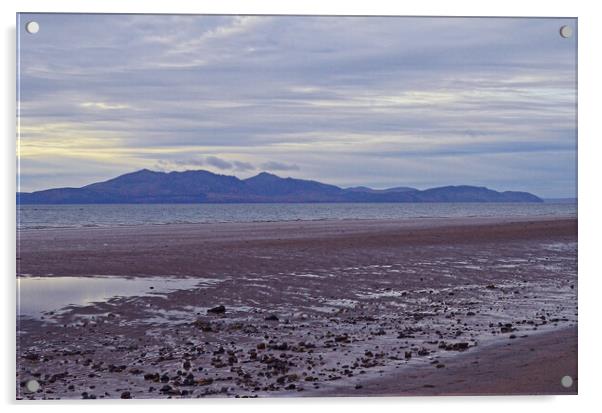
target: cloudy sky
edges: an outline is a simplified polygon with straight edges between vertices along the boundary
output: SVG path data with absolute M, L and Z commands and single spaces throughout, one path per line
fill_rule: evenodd
M 505 19 L 358 17 L 95 15 L 23 14 L 19 23 L 20 157 L 20 190 L 29 191 L 62 186 L 80 186 L 143 168 L 165 170 L 205 169 L 244 178 L 265 170 L 283 176 L 314 179 L 343 186 L 367 185 L 372 187 L 411 186 L 420 188 L 456 184 L 481 185 L 500 190 L 525 190 L 544 197 L 576 197 L 576 20 L 567 19 Z M 567 40 L 559 35 L 560 25 L 572 25 L 575 35 Z M 23 27 L 30 20 L 39 21 L 40 31 L 32 36 Z

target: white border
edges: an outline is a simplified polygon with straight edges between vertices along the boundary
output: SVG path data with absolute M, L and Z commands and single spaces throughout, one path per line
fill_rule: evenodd
M 14 403 L 15 320 L 14 315 L 15 229 L 15 12 L 73 12 L 263 14 L 435 15 L 476 16 L 538 16 L 579 18 L 579 292 L 580 315 L 579 320 L 579 396 L 551 397 L 409 398 L 331 399 L 209 400 L 172 403 L 162 401 L 138 402 L 133 407 L 153 412 L 172 408 L 229 411 L 243 409 L 251 411 L 304 411 L 322 408 L 361 412 L 374 404 L 378 410 L 407 411 L 469 412 L 473 411 L 504 412 L 521 407 L 555 412 L 578 411 L 594 406 L 600 381 L 600 355 L 595 351 L 600 342 L 598 295 L 601 291 L 599 264 L 595 261 L 599 248 L 601 202 L 600 175 L 600 98 L 602 94 L 599 77 L 602 70 L 600 55 L 602 35 L 600 17 L 591 1 L 540 1 L 508 0 L 493 2 L 467 0 L 395 2 L 380 0 L 361 1 L 341 0 L 270 1 L 266 0 L 230 0 L 193 2 L 181 0 L 159 1 L 90 0 L 77 2 L 66 0 L 4 0 L 0 3 L 3 38 L 1 115 L 3 128 L 2 153 L 2 173 L 3 183 L 1 260 L 5 270 L 2 274 L 4 320 L 0 342 L 3 350 L 1 399 L 8 408 L 39 409 L 50 412 L 84 408 L 89 411 L 100 411 L 108 408 L 121 410 L 127 407 L 127 403 L 100 401 L 93 403 Z

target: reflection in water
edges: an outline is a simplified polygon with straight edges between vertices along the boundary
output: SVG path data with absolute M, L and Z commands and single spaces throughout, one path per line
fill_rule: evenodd
M 141 296 L 153 294 L 160 294 L 175 290 L 192 288 L 200 284 L 216 284 L 219 280 L 200 278 L 177 278 L 155 277 L 130 278 L 111 276 L 103 276 L 99 277 L 17 277 L 17 316 L 28 316 L 37 318 L 50 311 L 55 311 L 70 305 L 85 305 L 96 302 L 102 302 L 117 296 L 122 297 Z

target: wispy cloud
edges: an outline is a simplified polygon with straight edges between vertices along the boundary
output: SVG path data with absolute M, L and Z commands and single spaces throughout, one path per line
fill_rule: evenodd
M 268 162 L 264 163 L 260 166 L 264 169 L 274 171 L 296 171 L 300 170 L 299 166 L 295 164 L 287 164 L 279 162 L 273 161 Z
M 104 110 L 114 110 L 127 109 L 131 107 L 129 105 L 119 104 L 100 102 L 85 102 L 81 104 L 82 107 L 87 108 L 97 109 Z

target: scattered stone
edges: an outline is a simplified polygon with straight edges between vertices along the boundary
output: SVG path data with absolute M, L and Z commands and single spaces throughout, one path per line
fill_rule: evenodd
M 217 306 L 207 310 L 207 313 L 212 314 L 224 314 L 226 311 L 226 309 L 224 305 L 220 305 L 218 306 Z
M 160 377 L 159 373 L 148 373 L 144 375 L 144 379 L 150 381 L 158 382 L 160 381 Z
M 276 350 L 285 351 L 289 349 L 288 343 L 286 342 L 281 342 L 283 343 L 278 343 L 270 345 L 270 349 Z
M 40 359 L 40 358 L 39 354 L 35 353 L 28 353 L 22 356 L 25 359 L 32 361 L 39 361 Z
M 211 323 L 203 320 L 197 320 L 192 323 L 195 327 L 196 327 L 200 329 L 205 332 L 210 332 L 214 331 L 212 327 Z

